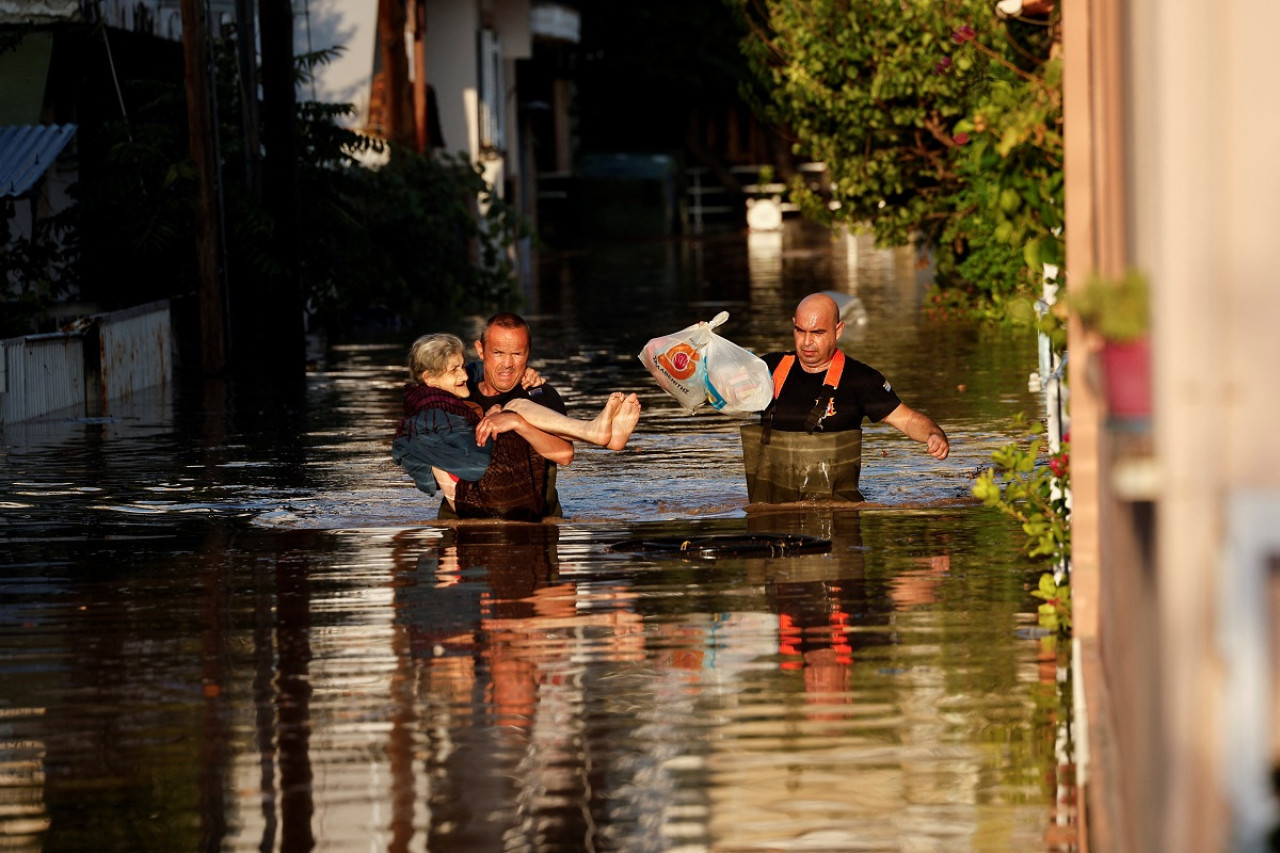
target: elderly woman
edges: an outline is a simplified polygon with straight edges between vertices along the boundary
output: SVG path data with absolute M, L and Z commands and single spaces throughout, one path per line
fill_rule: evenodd
M 392 443 L 392 458 L 412 477 L 419 489 L 431 495 L 441 490 L 460 518 L 498 518 L 539 521 L 545 514 L 545 466 L 534 457 L 539 456 L 563 466 L 573 460 L 573 438 L 618 451 L 624 447 L 639 418 L 640 405 L 635 395 L 613 394 L 597 417 L 589 421 L 573 419 L 521 398 L 483 414 L 478 405 L 465 399 L 469 396 L 462 343 L 456 336 L 439 333 L 422 336 L 412 345 L 409 357 L 410 382 L 404 390 L 404 417 Z

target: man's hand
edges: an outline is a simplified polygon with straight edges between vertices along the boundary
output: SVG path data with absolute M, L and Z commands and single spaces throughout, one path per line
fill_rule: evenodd
M 537 371 L 530 367 L 526 367 L 525 371 L 520 384 L 526 390 L 534 387 L 538 387 L 546 383 L 546 379 Z
M 930 418 L 901 403 L 883 420 L 914 440 L 925 444 L 927 452 L 937 460 L 945 460 L 949 453 L 949 441 L 940 426 Z
M 483 446 L 490 439 L 502 433 L 520 429 L 525 423 L 524 419 L 517 413 L 504 411 L 499 407 L 494 406 L 476 426 L 476 437 L 478 446 Z

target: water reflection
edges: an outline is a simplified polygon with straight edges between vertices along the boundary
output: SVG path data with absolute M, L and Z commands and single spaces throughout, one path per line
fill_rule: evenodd
M 915 259 L 881 252 L 859 239 L 787 230 L 765 246 L 743 234 L 562 258 L 534 317 L 536 361 L 584 409 L 613 387 L 644 389 L 646 412 L 627 452 L 583 450 L 559 480 L 568 518 L 558 525 L 434 524 L 434 510 L 386 457 L 397 410 L 404 341 L 343 345 L 309 377 L 305 400 L 257 401 L 217 384 L 140 396 L 105 419 L 55 419 L 6 427 L 0 439 L 0 827 L 10 850 L 740 850 L 1063 849 L 1071 826 L 1070 671 L 1051 638 L 1038 631 L 1027 585 L 1036 575 L 1005 520 L 978 512 L 966 492 L 1012 412 L 1033 410 L 1022 369 L 1035 353 L 1015 336 L 915 322 Z M 729 307 L 732 339 L 759 350 L 785 345 L 795 297 L 814 288 L 857 294 L 868 316 L 852 346 L 948 427 L 956 449 L 944 465 L 884 430 L 868 434 L 863 476 L 869 506 L 747 513 L 736 422 L 712 413 L 685 416 L 652 385 L 635 356 L 647 338 Z M 711 559 L 613 550 L 627 538 L 796 533 L 831 540 L 830 551 L 784 557 L 733 555 Z
M 399 759 L 411 768 L 415 739 L 432 744 L 415 784 L 429 806 L 428 847 L 433 850 L 508 849 L 502 839 L 522 838 L 535 849 L 585 849 L 578 844 L 591 836 L 592 759 L 585 748 L 583 709 L 589 677 L 588 665 L 633 664 L 644 660 L 643 626 L 625 586 L 594 588 L 588 598 L 557 578 L 556 527 L 545 525 L 460 525 L 421 553 L 409 548 L 396 556 L 396 617 L 400 654 L 397 676 L 416 711 L 399 716 L 427 723 L 416 735 L 397 738 L 407 749 Z

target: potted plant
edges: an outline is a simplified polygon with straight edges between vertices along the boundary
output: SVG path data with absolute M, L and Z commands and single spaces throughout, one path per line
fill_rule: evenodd
M 1131 270 L 1119 279 L 1092 276 L 1081 291 L 1070 293 L 1066 299 L 1067 309 L 1078 316 L 1085 327 L 1094 332 L 1103 340 L 1101 359 L 1104 397 L 1111 415 L 1121 419 L 1147 419 L 1151 412 L 1149 336 L 1150 314 L 1148 281 L 1143 273 Z

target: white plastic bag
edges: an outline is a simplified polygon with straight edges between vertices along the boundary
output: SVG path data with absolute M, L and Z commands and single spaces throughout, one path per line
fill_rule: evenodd
M 738 345 L 714 333 L 714 329 L 726 322 L 730 314 L 722 311 L 709 322 L 700 322 L 673 334 L 650 339 L 638 357 L 663 388 L 676 400 L 689 415 L 708 402 L 718 411 L 733 416 L 745 417 L 766 407 L 772 397 L 772 377 L 763 361 Z
M 702 365 L 708 400 L 715 409 L 726 415 L 745 418 L 766 408 L 773 398 L 773 377 L 764 361 L 739 345 L 721 336 L 713 334 L 703 351 Z
M 687 414 L 691 414 L 698 408 L 707 402 L 704 374 L 700 368 L 703 350 L 712 333 L 708 323 L 700 322 L 675 333 L 651 339 L 642 350 L 638 357 L 664 390 L 678 402 Z M 723 319 L 727 319 L 727 312 L 722 312 Z M 719 314 L 715 320 L 724 321 Z

